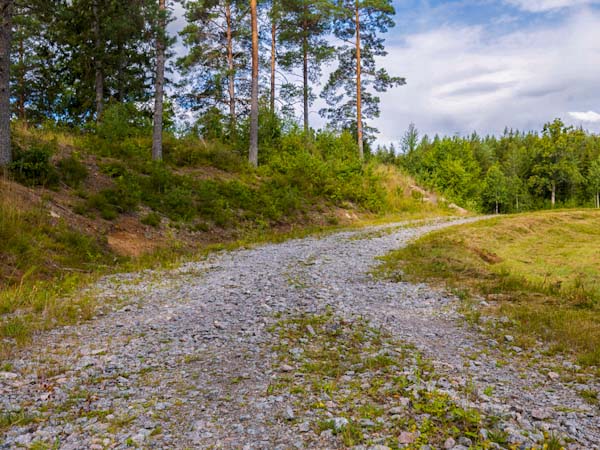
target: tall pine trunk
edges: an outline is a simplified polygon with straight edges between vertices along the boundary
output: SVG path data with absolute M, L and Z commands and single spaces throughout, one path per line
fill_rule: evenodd
M 554 181 L 552 181 L 551 186 L 551 203 L 553 209 L 555 207 L 556 199 L 556 182 Z
M 276 55 L 277 33 L 277 18 L 276 3 L 277 2 L 273 1 L 271 22 L 271 38 L 270 81 L 270 110 L 271 114 L 275 114 L 276 76 Z
M 308 73 L 308 43 L 307 41 L 306 30 L 303 39 L 303 99 L 304 129 L 305 137 L 308 138 L 309 132 L 309 96 Z
M 258 106 L 258 91 L 259 85 L 258 81 L 259 67 L 259 53 L 258 30 L 257 0 L 250 0 L 251 19 L 252 39 L 252 68 L 251 99 L 250 126 L 250 132 L 249 161 L 254 167 L 258 166 Z
M 10 56 L 12 29 L 13 0 L 0 0 L 0 11 L 1 15 L 0 32 L 0 168 L 8 165 L 12 160 L 10 125 Z
M 166 0 L 159 0 L 159 15 L 156 45 L 156 56 L 157 60 L 156 65 L 155 94 L 155 104 L 153 122 L 153 132 L 152 155 L 153 160 L 157 161 L 161 161 L 163 157 L 162 141 L 163 125 L 163 112 L 164 92 L 165 70 L 165 63 L 166 59 L 165 50 L 166 45 L 165 41 L 166 37 Z
M 362 96 L 361 73 L 361 46 L 359 1 L 356 0 L 355 7 L 356 46 L 356 87 L 357 125 L 357 139 L 360 159 L 363 160 L 364 158 L 363 131 L 362 116 Z
M 19 62 L 20 68 L 18 77 L 19 91 L 19 98 L 17 102 L 18 114 L 19 119 L 25 123 L 26 117 L 26 111 L 25 107 L 26 103 L 26 83 L 25 78 L 26 74 L 25 59 L 24 40 L 22 35 L 19 42 Z
M 596 194 L 596 208 L 600 208 L 600 191 L 597 191 Z
M 235 73 L 233 51 L 232 19 L 231 10 L 231 5 L 230 1 L 227 1 L 225 10 L 226 20 L 226 31 L 227 53 L 228 77 L 229 112 L 230 118 L 230 136 L 232 140 L 235 140 L 237 132 L 237 123 L 235 99 Z
M 95 80 L 95 94 L 96 116 L 96 121 L 100 122 L 104 107 L 104 77 L 101 58 L 101 51 L 102 43 L 101 39 L 100 18 L 98 0 L 94 0 L 93 5 L 93 9 L 94 21 L 93 25 L 94 41 L 94 47 L 95 53 L 94 58 Z

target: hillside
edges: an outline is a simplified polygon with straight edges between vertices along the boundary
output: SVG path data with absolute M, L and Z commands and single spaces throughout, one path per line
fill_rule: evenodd
M 234 149 L 192 138 L 168 138 L 165 163 L 148 162 L 150 142 L 141 131 L 102 129 L 93 134 L 72 133 L 55 129 L 18 127 L 14 129 L 16 153 L 8 178 L 0 180 L 0 253 L 3 263 L 0 273 L 0 313 L 9 315 L 2 320 L 4 336 L 26 339 L 33 331 L 93 315 L 94 305 L 78 305 L 77 299 L 57 300 L 68 296 L 91 276 L 111 272 L 152 267 L 204 252 L 211 247 L 266 240 L 383 218 L 414 218 L 451 214 L 457 212 L 441 204 L 396 168 L 375 163 L 364 165 L 352 158 L 322 153 L 325 145 L 341 146 L 340 137 L 328 136 L 308 151 L 289 146 L 279 154 L 273 155 L 257 169 L 252 169 Z

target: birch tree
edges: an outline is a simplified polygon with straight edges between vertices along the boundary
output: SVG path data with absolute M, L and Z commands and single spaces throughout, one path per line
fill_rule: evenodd
M 595 205 L 596 208 L 600 208 L 600 157 L 592 162 L 589 169 L 588 176 L 588 180 L 589 186 L 592 191 L 594 195 Z

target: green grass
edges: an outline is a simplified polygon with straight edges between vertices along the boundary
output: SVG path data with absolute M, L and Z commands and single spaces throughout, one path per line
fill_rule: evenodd
M 389 278 L 435 282 L 471 295 L 484 296 L 490 303 L 489 312 L 507 316 L 512 319 L 516 331 L 522 335 L 522 342 L 534 343 L 537 338 L 549 343 L 554 351 L 572 352 L 582 365 L 600 365 L 600 226 L 600 212 L 592 210 L 573 211 L 565 210 L 500 217 L 468 225 L 454 227 L 428 235 L 402 249 L 388 254 L 378 271 Z
M 308 314 L 283 318 L 269 330 L 275 335 L 273 349 L 280 356 L 276 369 L 279 375 L 271 381 L 267 394 L 272 395 L 283 393 L 291 394 L 297 413 L 310 419 L 317 434 L 329 429 L 346 448 L 357 445 L 371 445 L 376 442 L 382 442 L 394 449 L 398 448 L 398 435 L 403 432 L 420 432 L 415 442 L 407 448 L 418 449 L 424 444 L 440 448 L 448 437 L 469 436 L 474 442 L 475 448 L 489 448 L 490 441 L 484 441 L 479 432 L 483 428 L 495 431 L 494 418 L 486 418 L 477 411 L 460 407 L 444 392 L 427 389 L 426 384 L 437 378 L 434 367 L 412 347 L 395 340 L 383 330 L 374 328 L 363 318 L 342 319 L 329 312 L 321 315 Z M 349 423 L 344 427 L 337 429 L 331 417 L 345 417 Z M 393 416 L 389 409 L 406 404 Z M 290 372 L 280 371 L 284 364 L 294 369 Z M 500 430 L 492 438 L 502 437 Z M 409 370 L 411 377 L 402 372 Z

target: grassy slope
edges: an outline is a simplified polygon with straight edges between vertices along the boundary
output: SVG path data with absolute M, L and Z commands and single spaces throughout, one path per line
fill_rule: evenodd
M 600 365 L 600 226 L 600 212 L 591 210 L 577 211 L 564 210 L 502 217 L 440 231 L 424 237 L 403 249 L 388 255 L 382 268 L 388 276 L 438 282 L 457 290 L 465 290 L 472 295 L 483 295 L 490 302 L 490 311 L 511 317 L 524 343 L 533 343 L 533 338 L 541 338 L 552 344 L 554 350 L 573 352 L 581 363 L 588 365 Z
M 77 294 L 82 284 L 88 283 L 100 275 L 116 271 L 126 271 L 175 263 L 182 258 L 191 258 L 215 248 L 234 247 L 249 243 L 280 239 L 378 220 L 395 220 L 449 214 L 449 210 L 425 202 L 413 193 L 413 180 L 391 167 L 381 166 L 374 168 L 379 185 L 383 190 L 388 210 L 377 214 L 346 201 L 339 204 L 322 196 L 306 194 L 300 186 L 292 192 L 297 201 L 282 203 L 280 185 L 292 180 L 282 178 L 274 188 L 269 176 L 238 165 L 226 152 L 209 148 L 189 150 L 199 163 L 186 166 L 166 164 L 159 175 L 170 182 L 182 184 L 170 188 L 181 194 L 181 204 L 193 206 L 195 216 L 190 220 L 178 219 L 179 203 L 157 204 L 155 192 L 141 192 L 141 201 L 128 211 L 119 210 L 119 203 L 99 205 L 117 213 L 112 219 L 103 218 L 102 211 L 90 199 L 106 198 L 103 192 L 111 192 L 122 181 L 104 169 L 117 167 L 127 171 L 129 179 L 144 181 L 146 164 L 139 156 L 104 156 L 84 146 L 80 138 L 56 131 L 15 129 L 16 143 L 21 148 L 50 142 L 54 147 L 53 164 L 75 153 L 87 169 L 88 178 L 75 189 L 62 182 L 52 188 L 28 187 L 0 178 L 0 282 L 0 352 L 18 342 L 26 342 L 35 331 L 92 317 L 95 307 L 93 298 Z M 209 209 L 195 196 L 197 189 L 209 186 L 220 201 Z M 261 214 L 262 203 L 271 207 L 271 217 Z M 228 211 L 226 225 L 217 222 L 224 210 Z M 250 196 L 254 191 L 260 196 L 260 204 Z M 220 169 L 210 164 L 214 158 L 219 159 Z M 145 223 L 148 216 L 154 216 L 156 223 Z M 142 183 L 140 189 L 153 189 Z M 159 205 L 158 211 L 152 208 L 153 203 Z

